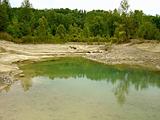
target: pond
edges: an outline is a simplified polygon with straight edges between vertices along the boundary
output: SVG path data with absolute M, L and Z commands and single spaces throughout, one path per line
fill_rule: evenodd
M 111 66 L 102 64 L 81 58 L 56 58 L 56 59 L 49 61 L 26 64 L 22 65 L 21 68 L 24 71 L 25 77 L 14 83 L 14 84 L 0 92 L 0 120 L 156 120 L 160 119 L 160 73 L 156 72 L 148 71 L 144 69 L 128 67 L 118 66 Z

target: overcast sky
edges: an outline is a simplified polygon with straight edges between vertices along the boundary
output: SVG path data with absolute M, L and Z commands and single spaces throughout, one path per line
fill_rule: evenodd
M 42 9 L 47 8 L 60 8 L 81 9 L 89 11 L 95 9 L 108 10 L 112 10 L 119 7 L 120 1 L 122 0 L 30 0 L 34 8 Z M 130 7 L 132 10 L 139 9 L 137 10 L 142 10 L 147 14 L 153 14 L 151 15 L 159 14 L 160 16 L 160 0 L 129 0 Z M 20 3 L 24 0 L 10 0 L 11 6 L 14 7 L 18 7 L 22 4 Z

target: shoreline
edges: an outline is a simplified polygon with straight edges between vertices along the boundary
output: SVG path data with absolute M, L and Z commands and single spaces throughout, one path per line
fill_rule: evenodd
M 82 57 L 98 62 L 111 65 L 123 65 L 121 64 L 132 66 L 137 66 L 145 68 L 149 70 L 158 71 L 160 71 L 160 43 L 152 42 L 146 42 L 138 44 L 139 43 L 132 43 L 132 42 L 124 44 L 112 45 L 108 44 L 104 45 L 90 45 L 77 43 L 57 44 L 26 44 L 28 45 L 21 44 L 17 44 L 10 42 L 1 40 L 0 43 L 0 81 L 5 82 L 4 78 L 13 82 L 16 78 L 15 76 L 23 72 L 19 69 L 18 64 L 25 61 L 38 61 L 50 59 L 57 57 L 73 57 L 75 56 Z

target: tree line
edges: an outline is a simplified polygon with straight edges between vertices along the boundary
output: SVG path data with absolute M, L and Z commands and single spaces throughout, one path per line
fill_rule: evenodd
M 131 39 L 139 39 L 156 40 L 160 40 L 160 15 L 153 16 L 144 14 L 143 11 L 137 10 L 133 11 L 129 11 L 129 5 L 127 0 L 122 0 L 119 10 L 116 9 L 112 11 L 96 10 L 90 11 L 88 12 L 84 10 L 71 10 L 67 8 L 65 9 L 46 9 L 42 10 L 34 9 L 29 1 L 30 0 L 24 0 L 19 8 L 12 8 L 8 0 L 0 1 L 0 39 L 4 39 L 9 40 L 16 42 L 27 43 L 43 43 L 66 42 L 115 42 L 117 43 L 126 42 Z

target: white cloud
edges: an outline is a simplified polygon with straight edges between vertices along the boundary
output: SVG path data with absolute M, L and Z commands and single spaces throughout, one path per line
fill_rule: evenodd
M 112 10 L 119 7 L 121 0 L 30 0 L 30 1 L 33 5 L 34 8 L 42 9 L 47 8 L 60 8 L 81 9 L 89 10 L 98 9 L 108 10 Z M 149 14 L 158 14 L 160 13 L 159 0 L 129 0 L 130 5 L 132 10 L 139 9 L 144 11 L 144 13 Z M 20 3 L 24 0 L 10 0 L 12 6 L 14 7 L 18 7 L 22 4 Z

